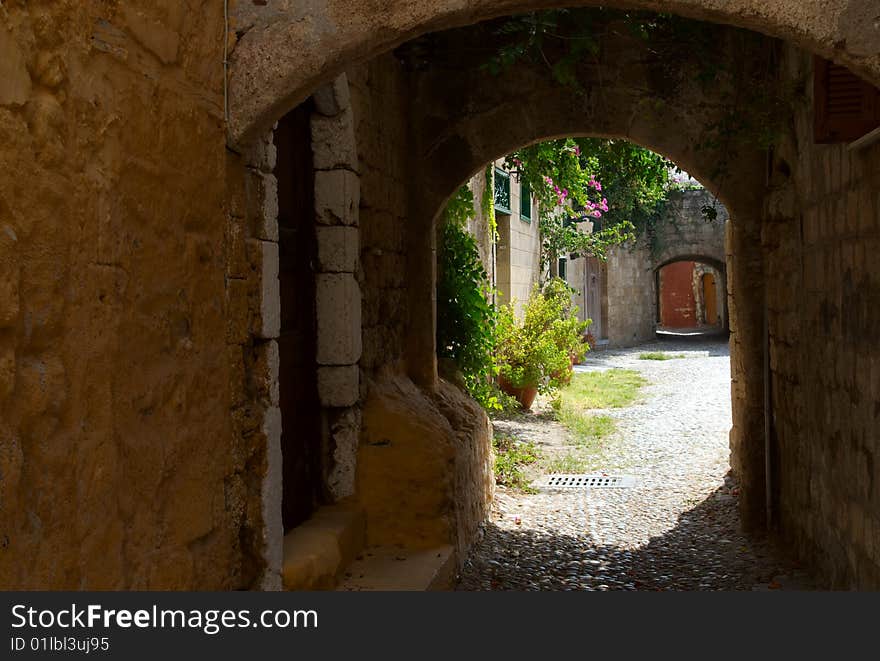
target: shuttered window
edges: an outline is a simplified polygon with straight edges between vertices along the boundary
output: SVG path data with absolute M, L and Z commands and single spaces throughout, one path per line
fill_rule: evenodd
M 880 126 L 880 90 L 860 78 L 845 67 L 816 56 L 814 60 L 814 141 L 821 144 L 851 142 Z

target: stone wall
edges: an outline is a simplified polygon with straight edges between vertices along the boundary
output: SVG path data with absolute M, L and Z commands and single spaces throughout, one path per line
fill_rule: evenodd
M 420 217 L 411 211 L 410 196 L 416 193 L 408 149 L 407 81 L 399 61 L 389 54 L 348 72 L 359 157 L 360 185 L 360 278 L 363 297 L 363 354 L 361 359 L 363 423 L 356 462 L 356 500 L 365 509 L 368 545 L 400 544 L 414 549 L 449 544 L 457 550 L 456 559 L 461 563 L 492 498 L 491 427 L 485 412 L 457 388 L 441 381 L 417 386 L 412 377 L 427 365 L 412 366 L 407 344 L 414 323 L 413 306 L 433 314 L 433 277 L 426 295 L 424 278 L 436 257 L 419 242 L 426 236 L 433 236 L 432 217 Z
M 404 336 L 407 323 L 407 245 L 409 177 L 406 144 L 406 96 L 402 70 L 392 55 L 385 55 L 364 66 L 350 71 L 348 75 L 360 161 L 361 186 L 360 205 L 360 277 L 363 294 L 363 355 L 360 364 L 368 375 L 385 364 L 405 360 Z
M 223 8 L 216 2 L 134 2 L 121 3 L 2 3 L 0 11 L 0 476 L 0 588 L 133 589 L 229 589 L 253 586 L 259 578 L 259 500 L 252 498 L 262 463 L 246 436 L 234 433 L 230 417 L 241 397 L 248 308 L 240 315 L 231 296 L 252 268 L 242 226 L 228 219 L 226 134 L 223 117 Z M 242 419 L 241 425 L 257 434 L 260 424 Z
M 487 183 L 486 170 L 482 169 L 469 180 L 468 184 L 472 191 L 474 198 L 474 217 L 468 221 L 467 230 L 476 239 L 481 262 L 486 270 L 489 282 L 494 284 L 497 280 L 495 242 L 491 230 L 488 215 L 484 210 L 482 202 L 486 189 Z
M 636 242 L 612 248 L 608 251 L 607 268 L 607 334 L 609 345 L 614 347 L 631 346 L 653 338 L 655 333 L 656 305 L 655 297 L 654 268 L 650 250 L 646 240 L 642 238 Z
M 715 198 L 713 194 L 705 189 L 679 191 L 671 193 L 667 202 L 662 219 L 652 227 L 651 244 L 652 258 L 658 267 L 670 262 L 685 259 L 701 258 L 717 266 L 723 266 L 726 254 L 724 225 L 729 219 L 729 214 L 725 206 Z M 716 214 L 714 218 L 706 218 L 702 212 L 704 206 L 713 209 Z
M 773 486 L 776 525 L 807 559 L 823 570 L 834 587 L 880 588 L 880 447 L 877 432 L 880 416 L 880 352 L 876 335 L 880 324 L 880 270 L 876 267 L 880 246 L 880 144 L 852 152 L 843 145 L 813 145 L 810 106 L 807 102 L 796 109 L 794 134 L 787 136 L 775 157 L 762 240 L 766 252 L 767 290 L 772 378 Z M 784 60 L 784 75 L 790 79 L 811 79 L 811 57 L 789 49 Z
M 532 203 L 532 216 L 529 220 L 521 216 L 521 184 L 511 177 L 510 184 L 510 215 L 495 210 L 499 236 L 496 248 L 496 286 L 498 290 L 498 301 L 502 304 L 514 303 L 515 314 L 521 315 L 523 308 L 540 276 L 541 271 L 540 256 L 540 233 L 536 205 Z

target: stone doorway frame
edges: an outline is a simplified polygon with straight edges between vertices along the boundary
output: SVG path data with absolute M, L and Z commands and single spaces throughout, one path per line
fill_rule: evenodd
M 310 118 L 314 175 L 314 219 L 317 242 L 316 284 L 317 362 L 318 396 L 322 409 L 325 442 L 332 448 L 332 466 L 325 467 L 326 489 L 334 503 L 354 494 L 356 458 L 361 420 L 360 400 L 361 294 L 357 276 L 359 265 L 359 217 L 360 187 L 357 152 L 347 79 L 344 74 L 313 94 L 314 109 Z M 281 437 L 283 422 L 279 405 L 279 352 L 277 340 L 281 329 L 281 303 L 279 277 L 278 183 L 274 171 L 277 154 L 271 131 L 242 153 L 246 167 L 247 220 L 254 238 L 248 241 L 250 260 L 257 273 L 251 325 L 254 361 L 246 367 L 246 381 L 261 384 L 264 395 L 254 401 L 265 443 L 265 465 L 260 488 L 264 572 L 259 584 L 262 590 L 280 590 L 283 557 L 282 494 L 282 456 Z

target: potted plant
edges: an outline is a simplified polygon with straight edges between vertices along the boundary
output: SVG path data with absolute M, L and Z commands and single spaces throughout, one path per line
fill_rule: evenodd
M 516 398 L 525 409 L 530 408 L 538 392 L 549 392 L 568 382 L 571 377 L 573 361 L 582 359 L 586 349 L 580 341 L 583 331 L 588 324 L 577 319 L 576 309 L 571 306 L 568 286 L 563 281 L 564 293 L 558 283 L 551 281 L 552 288 L 543 292 L 536 287 L 524 309 L 522 322 L 516 319 L 512 306 L 504 306 L 499 310 L 497 344 L 499 387 Z

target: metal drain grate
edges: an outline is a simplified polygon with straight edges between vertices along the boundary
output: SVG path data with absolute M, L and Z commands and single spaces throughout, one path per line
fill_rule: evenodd
M 577 474 L 553 474 L 548 476 L 543 486 L 549 489 L 575 489 L 598 488 L 625 488 L 634 486 L 635 478 L 628 476 L 615 476 L 599 475 Z

